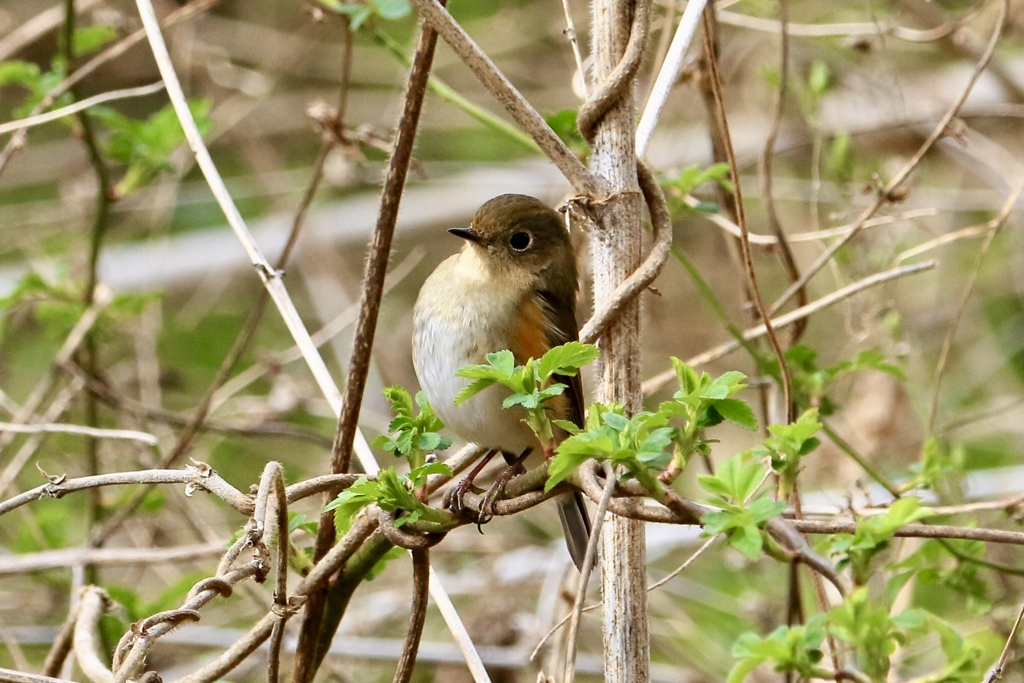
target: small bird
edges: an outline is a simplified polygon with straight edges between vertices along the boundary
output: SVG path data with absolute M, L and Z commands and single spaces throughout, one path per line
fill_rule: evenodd
M 579 339 L 575 308 L 578 280 L 574 253 L 560 214 L 533 197 L 508 193 L 489 200 L 476 212 L 468 228 L 451 228 L 448 232 L 467 241 L 460 251 L 442 262 L 424 282 L 414 307 L 413 361 L 418 380 L 437 416 L 461 438 L 502 454 L 511 465 L 541 444 L 523 420 L 526 411 L 519 406 L 503 410 L 502 403 L 510 392 L 495 385 L 455 406 L 455 397 L 470 381 L 455 374 L 464 365 L 485 363 L 487 353 L 509 349 L 518 364 L 541 356 L 552 347 Z M 591 527 L 581 493 L 560 496 L 557 501 L 569 551 L 576 566 L 581 568 Z M 584 418 L 582 386 L 579 376 L 555 378 L 568 387 L 554 402 L 555 418 L 566 419 L 582 426 Z

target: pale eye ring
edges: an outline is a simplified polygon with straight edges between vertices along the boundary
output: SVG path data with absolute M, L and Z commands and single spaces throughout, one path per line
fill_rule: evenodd
M 531 235 L 527 232 L 517 232 L 510 237 L 509 244 L 515 251 L 523 251 L 530 247 L 533 240 Z

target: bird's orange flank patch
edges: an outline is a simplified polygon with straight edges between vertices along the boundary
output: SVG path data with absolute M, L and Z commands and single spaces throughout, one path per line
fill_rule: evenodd
M 547 328 L 548 324 L 544 312 L 532 296 L 527 296 L 517 308 L 509 328 L 507 336 L 511 346 L 511 350 L 517 362 L 522 363 L 529 358 L 539 358 L 551 348 L 551 344 L 547 334 Z

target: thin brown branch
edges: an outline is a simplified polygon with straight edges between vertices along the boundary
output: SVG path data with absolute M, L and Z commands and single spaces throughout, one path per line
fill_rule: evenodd
M 368 373 L 394 230 L 412 156 L 413 149 L 437 42 L 437 34 L 429 25 L 423 24 L 409 77 L 404 103 L 382 193 L 381 204 L 364 274 L 359 314 L 348 370 L 348 375 L 332 451 L 331 474 L 344 474 L 349 471 L 352 451 Z M 306 603 L 297 649 L 293 679 L 297 683 L 307 683 L 315 677 L 314 650 L 325 617 L 323 613 L 328 597 L 325 591 L 317 591 Z M 314 562 L 324 557 L 335 540 L 334 514 L 331 510 L 321 513 L 314 549 Z
M 393 681 L 395 683 L 408 683 L 411 679 L 414 668 L 425 621 L 428 595 L 429 591 L 430 570 L 429 553 L 428 549 L 411 550 L 413 565 L 413 594 L 409 625 L 407 631 L 406 638 Z
M 911 158 L 889 182 L 878 188 L 872 201 L 861 213 L 844 236 L 832 244 L 804 271 L 799 279 L 787 288 L 769 308 L 769 312 L 772 316 L 782 306 L 832 259 L 836 252 L 844 246 L 856 235 L 884 204 L 895 201 L 899 198 L 901 186 L 913 172 L 939 139 L 948 133 L 950 124 L 959 113 L 978 80 L 991 60 L 1005 24 L 1006 17 L 1009 10 L 1009 0 L 1003 0 L 1000 4 L 1000 12 L 985 50 L 975 67 L 964 89 L 943 115 L 926 139 Z
M 775 147 L 784 116 L 786 99 L 788 95 L 789 65 L 788 0 L 778 0 L 778 9 L 780 28 L 779 84 L 776 92 L 771 123 L 763 152 L 759 160 L 759 169 L 762 180 L 762 196 L 771 233 L 775 236 L 781 260 L 791 282 L 799 281 L 800 273 L 788 239 L 779 218 L 773 191 L 773 172 Z M 795 324 L 791 333 L 791 343 L 796 343 L 802 335 L 806 325 L 806 319 L 802 319 Z M 797 307 L 807 304 L 807 293 L 805 287 L 796 291 Z
M 929 405 L 928 420 L 926 425 L 927 433 L 932 433 L 937 415 L 939 394 L 943 377 L 955 335 L 961 319 L 965 311 L 986 256 L 997 234 L 1006 222 L 1024 191 L 1024 177 L 1022 177 L 1015 188 L 1007 198 L 996 217 L 989 221 L 987 234 L 977 252 L 973 266 L 964 284 L 962 292 L 948 329 L 937 361 Z
M 420 16 L 446 41 L 467 67 L 475 74 L 482 84 L 505 109 L 522 130 L 531 136 L 537 144 L 580 194 L 600 198 L 605 197 L 604 183 L 589 171 L 558 137 L 538 112 L 511 83 L 483 51 L 437 0 L 411 0 Z
M 713 10 L 709 8 L 704 12 L 702 34 L 709 67 L 712 91 L 716 105 L 717 115 L 721 125 L 725 152 L 729 165 L 734 188 L 733 203 L 738 224 L 742 231 L 740 243 L 744 267 L 749 283 L 749 288 L 759 316 L 764 322 L 765 331 L 777 360 L 783 387 L 783 397 L 786 414 L 786 424 L 794 420 L 794 406 L 792 400 L 792 380 L 782 347 L 771 321 L 771 315 L 764 303 L 757 280 L 751 250 L 738 168 L 729 131 L 729 126 L 722 95 L 722 82 L 715 54 L 711 40 L 712 33 L 708 14 Z
M 989 671 L 982 683 L 994 683 L 1002 678 L 1003 671 L 1009 656 L 1011 646 L 1024 616 L 1024 605 L 1022 605 L 1008 636 L 996 665 Z
M 776 329 L 781 329 L 799 319 L 809 316 L 871 287 L 909 275 L 934 268 L 937 262 L 927 261 L 921 263 L 878 273 L 848 285 L 808 304 L 776 318 L 772 322 Z M 730 353 L 741 347 L 741 343 L 735 339 L 718 345 L 687 360 L 687 364 L 695 367 L 709 363 Z M 675 379 L 675 371 L 669 370 L 654 376 L 644 383 L 644 394 L 653 393 Z M 766 326 L 762 324 L 744 331 L 741 335 L 744 341 L 751 341 L 766 335 Z

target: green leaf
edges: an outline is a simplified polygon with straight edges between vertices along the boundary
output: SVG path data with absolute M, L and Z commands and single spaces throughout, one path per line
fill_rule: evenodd
M 738 399 L 724 399 L 713 402 L 713 408 L 724 418 L 747 429 L 756 430 L 758 425 L 757 419 L 752 409 L 745 402 Z
M 746 376 L 742 373 L 735 371 L 729 371 L 719 377 L 714 379 L 710 384 L 702 389 L 700 393 L 700 398 L 707 399 L 724 399 L 741 390 L 747 386 L 745 382 Z
M 613 412 L 609 412 L 602 415 L 604 423 L 611 427 L 613 429 L 620 432 L 626 430 L 630 424 L 630 420 L 626 416 Z
M 747 460 L 741 455 L 737 455 L 723 462 L 716 470 L 715 475 L 703 475 L 698 478 L 698 483 L 709 492 L 718 495 L 729 498 L 738 503 L 745 501 L 755 492 L 765 478 L 764 466 L 756 460 Z
M 597 359 L 601 351 L 596 346 L 579 342 L 570 342 L 552 348 L 539 359 L 537 367 L 541 382 L 555 374 L 569 376 L 575 376 L 581 368 Z
M 816 95 L 823 95 L 827 90 L 830 83 L 830 75 L 828 67 L 825 63 L 819 60 L 815 60 L 812 64 L 809 72 L 807 81 L 809 90 Z
M 334 511 L 335 528 L 340 536 L 346 533 L 350 527 L 355 517 L 365 506 L 377 501 L 380 495 L 378 483 L 362 477 L 351 486 L 343 491 L 333 500 L 324 507 L 324 511 Z
M 373 2 L 377 14 L 384 19 L 390 20 L 394 20 L 402 18 L 408 15 L 411 11 L 411 4 L 406 0 L 374 0 Z
M 76 28 L 73 37 L 73 53 L 75 57 L 80 57 L 96 51 L 117 39 L 118 35 L 117 29 L 113 26 L 105 24 L 94 24 L 90 26 Z
M 27 88 L 32 91 L 39 89 L 42 76 L 41 70 L 36 64 L 28 62 L 15 60 L 0 62 L 0 87 L 12 84 L 18 84 Z
M 489 364 L 506 376 L 512 375 L 515 369 L 515 360 L 511 351 L 507 350 L 500 351 L 487 354 L 486 358 Z
M 581 428 L 572 421 L 559 419 L 553 419 L 552 423 L 572 435 L 580 432 Z
M 671 357 L 671 362 L 680 386 L 680 390 L 682 394 L 690 394 L 698 390 L 700 386 L 700 378 L 695 370 L 676 357 Z
M 491 386 L 495 384 L 496 380 L 482 379 L 478 379 L 465 387 L 455 396 L 455 405 L 460 405 L 470 398 Z

